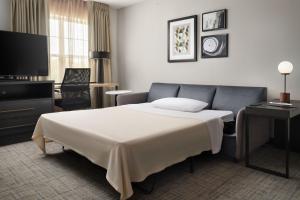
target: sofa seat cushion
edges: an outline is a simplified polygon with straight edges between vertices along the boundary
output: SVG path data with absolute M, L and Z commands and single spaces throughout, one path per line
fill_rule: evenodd
M 180 85 L 180 88 L 178 93 L 178 97 L 182 98 L 186 98 L 193 99 L 206 102 L 209 105 L 205 108 L 209 109 L 212 107 L 212 103 L 215 93 L 216 89 L 217 88 L 213 86 L 199 85 Z
M 177 97 L 178 92 L 179 88 L 179 85 L 177 84 L 158 83 L 153 83 L 151 86 L 148 96 L 148 102 L 151 102 L 156 100 L 159 99 L 170 97 Z

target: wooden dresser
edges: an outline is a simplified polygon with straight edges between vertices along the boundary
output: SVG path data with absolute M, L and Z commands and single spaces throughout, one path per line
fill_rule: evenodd
M 54 104 L 54 82 L 50 81 L 9 81 L 7 82 L 0 82 L 0 145 L 3 145 L 15 143 L 22 141 L 30 140 L 36 123 L 41 114 L 53 112 Z

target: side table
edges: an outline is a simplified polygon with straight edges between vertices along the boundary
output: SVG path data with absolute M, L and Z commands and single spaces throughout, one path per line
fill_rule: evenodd
M 262 171 L 268 173 L 275 175 L 284 177 L 289 178 L 290 151 L 290 123 L 291 119 L 299 115 L 300 115 L 300 101 L 291 101 L 293 107 L 282 107 L 271 105 L 266 102 L 259 104 L 255 105 L 247 106 L 245 110 L 245 126 L 246 136 L 245 140 L 246 148 L 246 156 L 245 163 L 247 167 Z M 250 156 L 249 139 L 250 135 L 249 130 L 249 116 L 253 117 L 257 116 L 258 117 L 265 117 L 273 119 L 279 119 L 284 120 L 286 124 L 285 139 L 285 173 L 280 172 L 269 169 L 263 168 L 250 163 Z

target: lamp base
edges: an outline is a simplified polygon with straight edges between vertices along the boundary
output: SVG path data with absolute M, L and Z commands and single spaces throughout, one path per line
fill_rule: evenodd
M 284 93 L 280 93 L 280 102 L 285 103 L 290 103 L 290 93 L 286 93 L 282 92 Z

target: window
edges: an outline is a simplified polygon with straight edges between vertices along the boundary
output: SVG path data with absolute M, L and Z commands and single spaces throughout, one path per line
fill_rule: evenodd
M 64 75 L 65 68 L 85 68 L 89 67 L 88 56 L 88 23 L 86 19 L 74 19 L 66 17 L 67 16 L 50 15 L 49 31 L 50 33 L 50 66 L 51 74 L 50 72 L 51 79 L 61 83 Z

